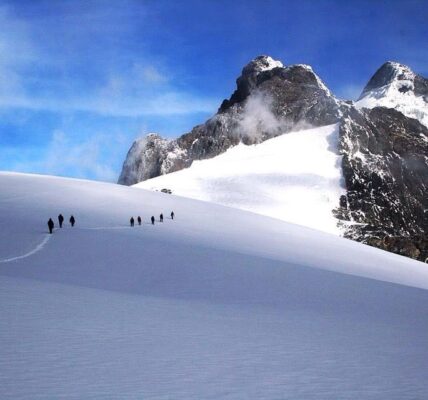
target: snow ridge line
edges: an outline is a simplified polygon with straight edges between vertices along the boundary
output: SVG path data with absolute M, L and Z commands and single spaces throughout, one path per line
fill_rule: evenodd
M 31 256 L 43 249 L 46 244 L 50 240 L 51 236 L 52 235 L 48 234 L 45 237 L 37 246 L 27 253 L 23 255 L 18 256 L 5 259 L 0 259 L 0 263 L 6 263 L 26 258 Z

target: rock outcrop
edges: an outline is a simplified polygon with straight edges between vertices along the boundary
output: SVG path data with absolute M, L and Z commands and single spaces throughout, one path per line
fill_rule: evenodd
M 353 107 L 340 123 L 340 139 L 339 150 L 343 156 L 342 165 L 347 191 L 346 199 L 342 199 L 339 215 L 344 219 L 352 222 L 345 231 L 346 237 L 387 249 L 397 247 L 397 243 L 414 242 L 419 244 L 401 252 L 407 255 L 423 259 L 426 250 L 422 240 L 428 229 L 428 129 L 417 120 L 406 117 L 401 113 L 393 109 L 378 107 L 371 109 L 358 110 Z
M 157 134 L 151 133 L 144 138 L 136 140 L 131 147 L 124 162 L 121 174 L 119 178 L 119 183 L 126 185 L 131 185 L 141 181 L 149 179 L 157 176 L 175 171 L 186 167 L 185 158 L 181 149 L 177 146 L 176 142 L 164 139 Z

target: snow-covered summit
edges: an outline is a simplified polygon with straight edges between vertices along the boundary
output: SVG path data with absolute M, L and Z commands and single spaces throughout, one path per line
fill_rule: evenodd
M 271 57 L 267 55 L 260 55 L 248 63 L 244 68 L 244 72 L 249 72 L 258 73 L 274 69 L 275 68 L 283 68 L 284 66 L 282 62 L 277 60 L 275 60 Z
M 379 106 L 396 109 L 408 117 L 417 119 L 426 126 L 428 126 L 428 79 L 425 78 L 415 73 L 407 66 L 396 62 L 388 61 L 380 67 L 369 81 L 355 105 L 359 108 L 373 108 Z
M 388 61 L 379 68 L 369 81 L 363 91 L 359 99 L 360 100 L 368 94 L 368 92 L 387 86 L 393 85 L 403 93 L 407 92 L 409 90 L 414 90 L 414 79 L 416 75 L 408 66 L 392 61 Z

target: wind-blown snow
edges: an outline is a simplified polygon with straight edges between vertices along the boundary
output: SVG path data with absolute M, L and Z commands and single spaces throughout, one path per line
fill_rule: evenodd
M 201 161 L 195 161 L 190 168 L 144 181 L 134 187 L 156 190 L 167 188 L 177 195 L 216 203 L 250 211 L 331 233 L 340 234 L 337 222 L 331 211 L 339 205 L 340 194 L 344 194 L 341 159 L 337 153 L 338 141 L 338 128 L 336 124 L 322 127 L 285 134 L 256 145 L 248 146 L 241 144 L 214 158 Z
M 428 270 L 425 264 L 317 231 L 244 211 L 170 195 L 116 185 L 50 177 L 0 173 L 0 324 L 0 399 L 199 399 L 204 398 L 243 399 L 425 399 L 428 394 L 428 311 Z M 72 212 L 77 219 L 76 227 L 58 228 L 47 242 L 46 221 L 61 212 L 67 219 Z M 148 218 L 163 212 L 166 218 L 173 209 L 176 219 L 150 225 Z M 128 227 L 130 215 L 143 217 L 144 226 Z
M 414 92 L 414 82 L 415 74 L 409 68 L 397 63 L 390 63 L 394 65 L 395 80 L 394 78 L 386 85 L 369 91 L 358 101 L 355 104 L 357 108 L 367 108 L 382 107 L 393 108 L 399 111 L 407 117 L 418 119 L 423 124 L 428 127 L 428 105 L 423 96 L 416 96 Z M 396 78 L 400 75 L 400 79 Z

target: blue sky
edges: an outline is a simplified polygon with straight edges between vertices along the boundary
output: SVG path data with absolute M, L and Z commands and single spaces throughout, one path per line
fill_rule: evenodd
M 222 100 L 230 96 L 235 87 L 235 80 L 245 64 L 257 55 L 268 54 L 288 65 L 298 63 L 310 64 L 331 90 L 340 98 L 356 98 L 368 79 L 384 61 L 395 60 L 408 65 L 416 72 L 428 77 L 428 1 L 395 0 L 349 1 L 317 0 L 280 1 L 186 0 L 176 1 L 124 0 L 0 1 L 0 170 L 43 173 L 110 181 L 116 181 L 126 153 L 134 139 L 149 132 L 158 132 L 165 136 L 174 137 L 186 132 L 215 113 Z

